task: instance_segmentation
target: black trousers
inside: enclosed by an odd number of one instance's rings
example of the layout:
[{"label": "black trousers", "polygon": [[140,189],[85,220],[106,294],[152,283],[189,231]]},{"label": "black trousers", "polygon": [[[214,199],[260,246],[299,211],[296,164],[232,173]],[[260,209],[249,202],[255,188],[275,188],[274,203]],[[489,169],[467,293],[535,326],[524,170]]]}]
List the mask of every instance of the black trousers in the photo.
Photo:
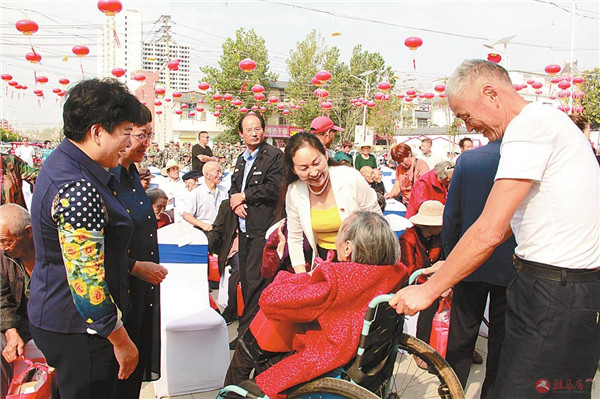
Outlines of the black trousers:
[{"label": "black trousers", "polygon": [[260,272],[262,264],[262,256],[265,245],[265,240],[264,236],[252,237],[245,233],[240,232],[239,239],[239,266],[240,280],[242,287],[242,293],[244,301],[244,311],[239,319],[238,336],[241,337],[248,328],[252,320],[259,309],[258,302],[261,294],[264,289],[270,282],[262,277]]},{"label": "black trousers", "polygon": [[590,398],[593,379],[598,366],[600,355],[600,280],[586,283],[562,283],[536,278],[519,271],[507,289],[506,329],[504,342],[501,352],[499,370],[493,395],[494,399],[569,398]]},{"label": "black trousers", "polygon": [[489,316],[488,351],[486,362],[486,372],[480,398],[485,399],[491,398],[498,371],[498,364],[505,332],[506,287],[479,282],[463,282],[454,285],[447,353],[446,359],[457,375],[464,389],[466,386],[472,363],[472,358],[481,323],[483,319],[488,293],[490,297]]},{"label": "black trousers", "polygon": [[114,397],[118,371],[118,364],[115,357],[112,344],[105,338],[98,335],[82,334],[68,334],[56,333],[30,326],[32,335],[36,344],[46,357],[48,364],[56,368],[57,374],[57,381],[61,399],[105,399]]}]

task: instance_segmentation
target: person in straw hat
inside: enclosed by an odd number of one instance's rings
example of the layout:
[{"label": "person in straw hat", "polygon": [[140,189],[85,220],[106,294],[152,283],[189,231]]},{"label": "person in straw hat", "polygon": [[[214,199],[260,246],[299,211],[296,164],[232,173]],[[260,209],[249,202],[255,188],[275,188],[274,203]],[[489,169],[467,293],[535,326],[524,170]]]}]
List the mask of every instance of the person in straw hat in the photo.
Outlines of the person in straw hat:
[{"label": "person in straw hat", "polygon": [[[414,226],[407,229],[399,239],[402,263],[407,267],[410,274],[419,269],[429,268],[442,258],[441,234],[444,206],[441,202],[433,200],[429,200],[422,203],[417,214],[409,218]],[[420,313],[417,325],[417,337],[428,344],[431,331],[432,319],[438,307],[439,300],[436,300],[431,306]],[[420,278],[419,282],[423,282]],[[425,276],[422,280],[426,280]]]},{"label": "person in straw hat", "polygon": [[375,157],[371,152],[371,143],[364,142],[357,146],[358,154],[356,154],[354,161],[354,167],[360,171],[362,167],[366,166],[370,166],[371,168],[376,169],[377,167],[377,161]]}]

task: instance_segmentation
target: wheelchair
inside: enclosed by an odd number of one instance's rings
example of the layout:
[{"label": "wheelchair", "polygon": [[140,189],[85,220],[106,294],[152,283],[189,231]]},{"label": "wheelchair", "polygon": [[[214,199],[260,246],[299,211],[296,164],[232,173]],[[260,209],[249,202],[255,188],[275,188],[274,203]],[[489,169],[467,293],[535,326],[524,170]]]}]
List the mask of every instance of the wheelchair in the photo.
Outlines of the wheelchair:
[{"label": "wheelchair", "polygon": [[[388,303],[393,294],[378,296],[370,302],[364,319],[363,328],[356,355],[349,363],[342,368],[333,371],[324,376],[289,389],[286,392],[288,399],[369,399],[431,398],[454,399],[464,399],[464,393],[460,383],[451,367],[432,347],[420,340],[403,332],[404,316],[398,314]],[[268,399],[267,396],[258,396],[239,386],[230,385],[223,388],[217,395],[217,399],[232,398]],[[426,363],[427,369],[419,368],[416,363],[416,357]]]}]

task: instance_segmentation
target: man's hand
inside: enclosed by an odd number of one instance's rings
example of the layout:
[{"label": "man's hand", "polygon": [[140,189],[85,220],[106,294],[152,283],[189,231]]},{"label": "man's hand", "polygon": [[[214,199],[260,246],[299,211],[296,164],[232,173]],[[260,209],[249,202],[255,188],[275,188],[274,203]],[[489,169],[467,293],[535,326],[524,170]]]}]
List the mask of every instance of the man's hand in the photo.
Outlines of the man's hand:
[{"label": "man's hand", "polygon": [[445,261],[438,261],[435,263],[430,267],[422,269],[423,274],[430,275],[438,271],[443,265]]},{"label": "man's hand", "polygon": [[118,379],[124,380],[128,378],[134,371],[138,363],[139,357],[139,353],[137,348],[128,335],[124,326],[112,332],[108,337],[109,341],[113,344],[115,356],[118,362],[119,366]]},{"label": "man's hand", "polygon": [[243,204],[240,204],[234,209],[233,210],[235,214],[239,217],[244,218],[246,218],[247,214],[246,207],[247,209],[247,205]]},{"label": "man's hand", "polygon": [[235,211],[238,206],[246,202],[245,197],[243,193],[235,193],[237,194],[233,194],[230,198],[230,205],[231,209]]},{"label": "man's hand", "polygon": [[18,357],[23,355],[25,343],[20,336],[16,328],[10,328],[5,331],[5,334],[7,341],[6,345],[2,352],[3,357],[10,363],[17,359]]},{"label": "man's hand", "polygon": [[131,275],[139,278],[144,281],[148,282],[154,285],[160,284],[164,279],[168,273],[168,270],[159,264],[153,262],[147,261],[136,261],[131,271]]},{"label": "man's hand", "polygon": [[406,287],[397,292],[390,300],[389,303],[391,307],[395,308],[398,314],[413,315],[420,311],[429,307],[437,297],[430,292],[426,283],[421,285],[414,285]]},{"label": "man's hand", "polygon": [[202,154],[197,156],[200,161],[201,162],[205,163],[209,161],[210,159],[210,157],[206,155],[202,155]]}]

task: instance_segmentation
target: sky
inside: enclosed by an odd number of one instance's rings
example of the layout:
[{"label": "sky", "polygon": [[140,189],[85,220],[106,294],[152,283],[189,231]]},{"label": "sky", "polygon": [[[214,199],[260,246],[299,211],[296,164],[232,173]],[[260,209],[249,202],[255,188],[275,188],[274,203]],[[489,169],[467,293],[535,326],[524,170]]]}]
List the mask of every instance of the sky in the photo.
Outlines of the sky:
[{"label": "sky", "polygon": [[[198,67],[206,65],[217,66],[223,41],[241,27],[254,30],[265,39],[270,58],[270,69],[282,80],[287,80],[286,61],[290,51],[314,29],[323,35],[327,47],[339,47],[342,61],[348,62],[355,44],[362,44],[364,50],[379,52],[401,81],[415,77],[415,88],[431,91],[435,82],[450,75],[460,62],[468,58],[486,58],[491,50],[485,47],[505,37],[516,35],[508,44],[506,50],[501,45],[496,48],[503,58],[501,64],[509,69],[543,73],[546,65],[553,63],[563,65],[573,57],[580,71],[600,67],[600,1],[523,0],[519,1],[295,1],[291,0],[237,1],[160,1],[156,0],[138,1],[121,0],[125,9],[143,10],[144,29],[148,35],[161,15],[171,15],[173,40],[191,47],[192,82],[203,78]],[[59,86],[58,79],[63,76],[74,82],[82,78],[96,77],[96,35],[99,28],[107,22],[107,17],[98,10],[96,1],[2,1],[0,5],[0,39],[1,73],[10,73],[19,83],[29,86],[26,92],[8,89],[6,82],[0,82],[1,117],[21,129],[41,129],[61,126],[62,102],[51,90]],[[14,22],[27,17],[37,22],[41,30],[27,38],[16,30]],[[48,77],[51,81],[42,88],[45,94],[40,100],[31,92],[35,88],[34,69],[37,73]],[[23,58],[31,45],[44,56],[41,64],[31,64]],[[423,39],[423,46],[413,52],[404,46],[404,39],[415,35]],[[72,56],[71,46],[83,44],[90,48],[90,54],[82,59]],[[416,60],[416,71],[413,70],[413,54]],[[341,32],[340,36],[332,36],[332,32]],[[62,60],[64,55],[70,56],[66,62]]]}]

